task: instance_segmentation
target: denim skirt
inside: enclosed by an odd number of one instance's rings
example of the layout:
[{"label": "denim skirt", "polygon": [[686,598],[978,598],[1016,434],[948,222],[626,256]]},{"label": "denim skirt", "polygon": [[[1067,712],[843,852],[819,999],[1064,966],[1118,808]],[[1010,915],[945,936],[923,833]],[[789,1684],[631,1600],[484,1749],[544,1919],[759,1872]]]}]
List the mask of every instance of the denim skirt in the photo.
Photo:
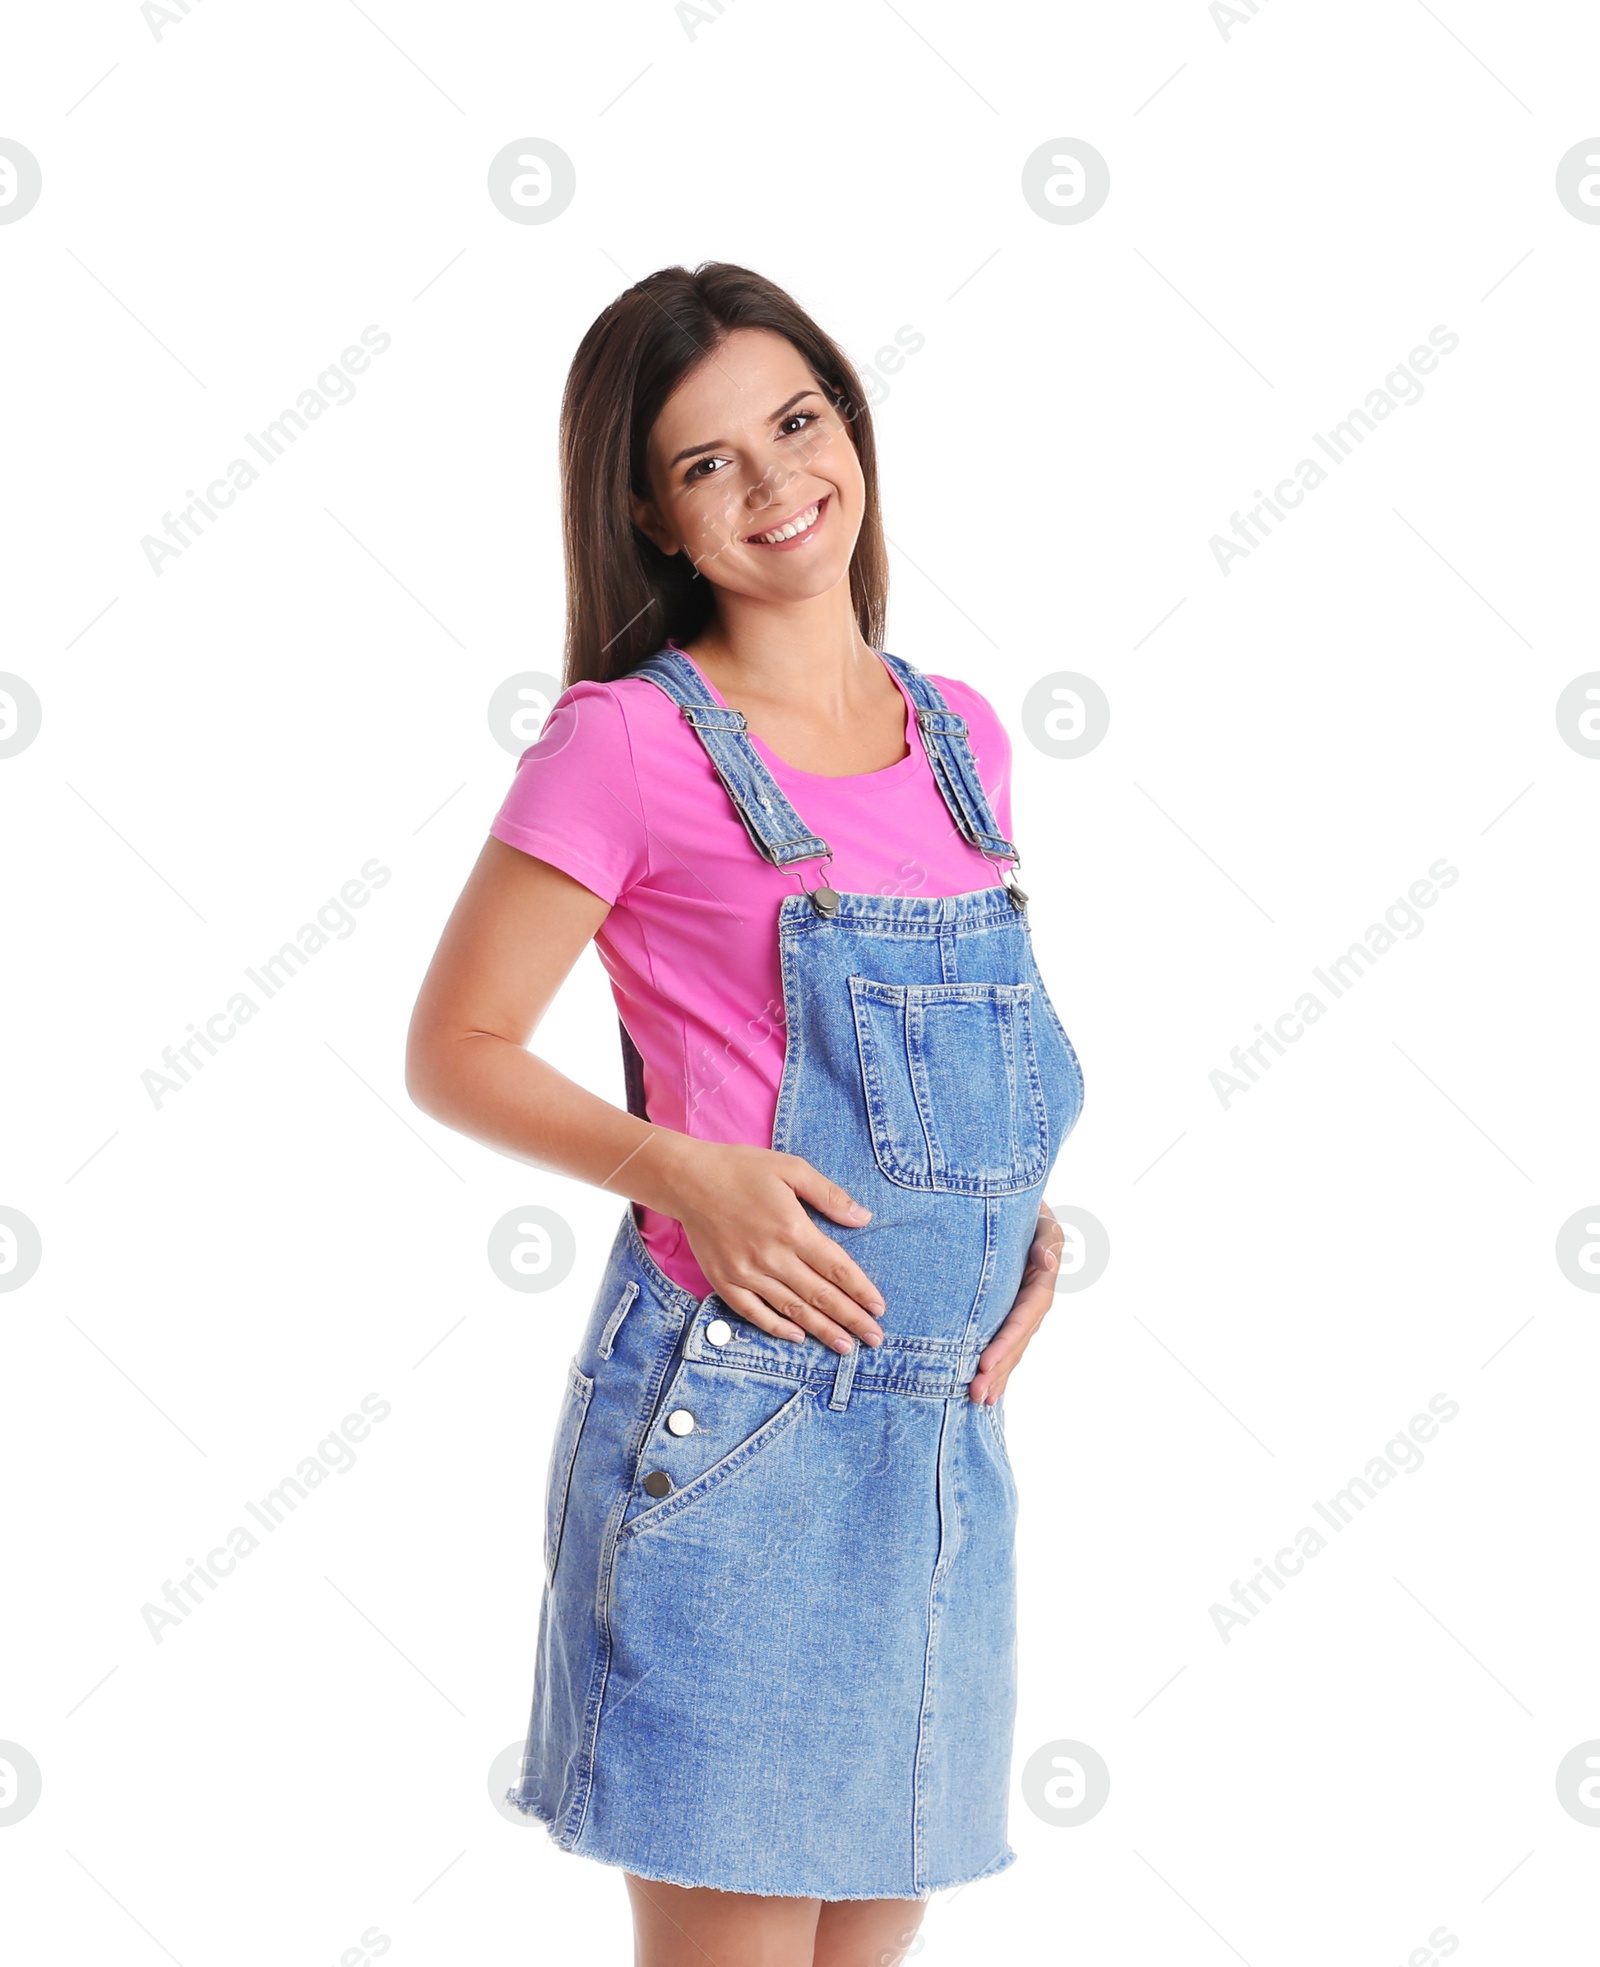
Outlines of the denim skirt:
[{"label": "denim skirt", "polygon": [[816,1339],[777,1339],[737,1316],[714,1292],[699,1301],[663,1274],[626,1209],[562,1393],[547,1486],[543,1590],[527,1751],[509,1800],[542,1820],[560,1846],[671,1884],[830,1900],[918,1897],[998,1871],[1014,1860],[1006,1830],[1015,1689],[1014,1533],[1017,1501],[999,1405],[975,1405],[966,1392],[982,1351],[1014,1302],[1054,1154],[1082,1104],[1079,1065],[1038,978],[1022,912],[998,888],[947,898],[840,896],[827,918],[798,895],[782,902],[779,928],[789,1035],[772,1145],[806,1156],[874,1212],[860,1229],[811,1216],[859,1262],[885,1298],[884,1344],[837,1354]]}]

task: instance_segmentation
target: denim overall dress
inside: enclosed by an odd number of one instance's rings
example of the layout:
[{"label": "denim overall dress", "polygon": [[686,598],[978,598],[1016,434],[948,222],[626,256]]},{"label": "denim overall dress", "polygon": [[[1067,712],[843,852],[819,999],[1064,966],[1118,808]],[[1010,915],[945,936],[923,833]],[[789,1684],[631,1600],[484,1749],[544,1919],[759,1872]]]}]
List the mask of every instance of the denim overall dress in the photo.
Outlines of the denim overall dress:
[{"label": "denim overall dress", "polygon": [[[544,1821],[558,1845],[659,1881],[765,1895],[916,1899],[1008,1866],[1007,1809],[1015,1699],[1014,1486],[1000,1408],[972,1403],[965,1388],[1018,1291],[1048,1174],[1083,1101],[1082,1073],[1035,964],[1022,890],[1006,883],[950,897],[844,893],[798,880],[777,913],[787,1040],[771,1146],[804,1157],[873,1211],[869,1225],[851,1229],[803,1206],[880,1289],[885,1343],[838,1354],[817,1339],[781,1340],[744,1321],[713,1292],[699,1301],[668,1278],[645,1247],[632,1206],[625,1212],[566,1385],[550,1466],[534,1702],[521,1773],[507,1800]],[[780,869],[828,859],[750,744],[743,714],[717,704],[690,659],[666,649],[636,669],[672,697],[712,760],[758,851]],[[911,695],[934,776],[964,838],[996,861],[1019,858],[995,827],[960,717],[917,668],[883,653]],[[623,1029],[631,1110],[643,1114],[639,1058]]]}]

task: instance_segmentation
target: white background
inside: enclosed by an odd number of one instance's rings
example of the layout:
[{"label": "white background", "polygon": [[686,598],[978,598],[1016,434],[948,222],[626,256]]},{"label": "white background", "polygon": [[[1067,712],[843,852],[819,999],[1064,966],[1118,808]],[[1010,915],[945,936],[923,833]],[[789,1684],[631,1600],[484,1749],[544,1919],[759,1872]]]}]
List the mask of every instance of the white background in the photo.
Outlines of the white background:
[{"label": "white background", "polygon": [[[1050,1191],[1106,1225],[1112,1262],[1093,1289],[1061,1297],[1007,1400],[1021,1496],[1022,1684],[1015,1768],[1044,1743],[1087,1742],[1111,1769],[1109,1802],[1077,1829],[1047,1825],[1014,1793],[1012,1869],[933,1904],[919,1954],[931,1962],[1402,1963],[1447,1927],[1459,1966],[1587,1957],[1599,1837],[1560,1806],[1556,1764],[1597,1735],[1594,1430],[1598,1303],[1557,1268],[1557,1230],[1594,1201],[1595,810],[1600,766],[1561,740],[1555,700],[1594,654],[1594,313],[1600,234],[1557,200],[1556,163],[1596,130],[1597,22],[1580,6],[1272,1],[1224,34],[1200,0],[1114,8],[732,4],[691,31],[667,0],[576,8],[204,1],[156,35],[131,0],[10,15],[0,129],[41,161],[41,202],[0,236],[8,374],[6,659],[44,702],[39,740],[0,766],[9,965],[2,1201],[38,1225],[44,1262],[0,1314],[7,1575],[0,1733],[38,1760],[43,1798],[0,1836],[9,1953],[19,1960],[325,1967],[376,1926],[405,1963],[628,1958],[621,1882],[491,1807],[489,1764],[522,1735],[531,1681],[545,1456],[563,1376],[619,1214],[616,1199],[496,1156],[409,1107],[401,1041],[420,973],[515,768],[485,714],[508,675],[559,668],[562,607],[554,433],[561,382],[582,330],[619,289],[659,265],[730,258],[784,283],[864,368],[906,323],[926,338],[876,407],[894,566],[888,648],[985,691],[1016,744],[1015,820],[1042,968],[1084,1062],[1088,1100]],[[372,323],[393,338],[358,387],[159,577],[139,545]],[[153,1106],[140,1078],[372,857],[393,875],[338,939],[180,1092]],[[158,1645],[141,1612],[370,1393],[392,1405],[357,1455]],[[1273,536],[1222,574],[1208,544],[1442,323],[1460,345]],[[1259,1083],[1224,1108],[1209,1078],[1442,856],[1460,879]],[[1460,1414],[1279,1597],[1223,1643],[1210,1611],[1441,1392]],[[621,1103],[615,1015],[590,950],[537,1039],[546,1056]],[[572,207],[549,225],[511,224],[485,193],[489,158],[524,136],[559,143],[578,171]],[[573,1224],[576,1267],[547,1295],[507,1290],[485,1258],[491,1225],[536,1202]],[[1111,700],[1110,735],[1084,759],[1051,759],[1023,731],[1025,693],[1060,670],[1090,675]],[[1105,155],[1111,196],[1084,224],[1046,224],[1021,196],[1023,160],[1063,136]]]}]

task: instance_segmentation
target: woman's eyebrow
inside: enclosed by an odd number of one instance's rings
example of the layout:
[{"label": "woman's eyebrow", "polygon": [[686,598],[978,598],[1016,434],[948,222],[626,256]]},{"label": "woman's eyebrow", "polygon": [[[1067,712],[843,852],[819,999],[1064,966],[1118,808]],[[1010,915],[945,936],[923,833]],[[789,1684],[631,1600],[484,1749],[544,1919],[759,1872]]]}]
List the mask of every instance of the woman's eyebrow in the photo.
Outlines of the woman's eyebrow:
[{"label": "woman's eyebrow", "polygon": [[[669,461],[667,469],[671,470],[680,462],[726,445],[731,440],[719,439],[681,450]],[[781,420],[796,404],[808,396],[820,394],[816,389],[807,388],[796,393],[774,412],[768,421],[775,422]]]}]

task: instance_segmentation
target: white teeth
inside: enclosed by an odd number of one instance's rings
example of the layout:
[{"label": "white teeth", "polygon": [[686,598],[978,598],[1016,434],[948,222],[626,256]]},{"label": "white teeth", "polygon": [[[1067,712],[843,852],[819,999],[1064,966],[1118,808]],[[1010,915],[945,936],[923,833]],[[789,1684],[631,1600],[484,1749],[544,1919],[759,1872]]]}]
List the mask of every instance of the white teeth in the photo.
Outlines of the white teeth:
[{"label": "white teeth", "polygon": [[796,536],[815,522],[820,508],[820,501],[780,529],[752,537],[758,543],[777,543]]}]

